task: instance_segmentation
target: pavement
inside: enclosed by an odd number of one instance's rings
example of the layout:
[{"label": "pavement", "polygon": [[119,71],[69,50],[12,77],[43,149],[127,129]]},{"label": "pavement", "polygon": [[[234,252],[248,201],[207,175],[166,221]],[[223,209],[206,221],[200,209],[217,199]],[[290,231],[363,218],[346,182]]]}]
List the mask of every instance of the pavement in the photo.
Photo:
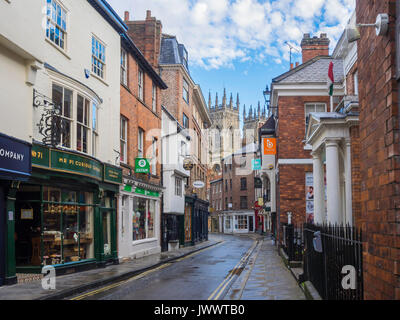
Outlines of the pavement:
[{"label": "pavement", "polygon": [[302,290],[295,279],[286,267],[278,253],[276,248],[272,243],[271,239],[265,238],[260,241],[249,259],[249,261],[240,276],[231,287],[224,300],[305,300],[306,298]]},{"label": "pavement", "polygon": [[214,238],[191,247],[182,248],[176,251],[157,254],[152,255],[117,265],[111,265],[104,268],[96,268],[92,270],[56,277],[56,290],[44,290],[40,281],[34,281],[30,283],[19,284],[11,286],[4,286],[0,287],[0,300],[57,300],[95,288],[99,287],[137,275],[162,265],[216,245],[223,241],[218,237],[214,236]]}]

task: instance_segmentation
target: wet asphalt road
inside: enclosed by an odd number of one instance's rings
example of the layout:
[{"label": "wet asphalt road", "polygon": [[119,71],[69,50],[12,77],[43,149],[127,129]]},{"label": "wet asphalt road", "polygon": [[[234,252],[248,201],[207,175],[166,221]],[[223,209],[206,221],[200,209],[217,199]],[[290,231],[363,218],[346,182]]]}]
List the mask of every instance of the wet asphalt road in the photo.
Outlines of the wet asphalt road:
[{"label": "wet asphalt road", "polygon": [[[207,300],[227,277],[232,270],[237,267],[238,263],[255,244],[255,240],[246,236],[239,236],[220,235],[216,236],[225,242],[183,259],[170,263],[139,277],[135,277],[121,284],[102,291],[94,291],[85,293],[78,296],[80,300]],[[226,293],[222,292],[220,298],[222,299]]]}]

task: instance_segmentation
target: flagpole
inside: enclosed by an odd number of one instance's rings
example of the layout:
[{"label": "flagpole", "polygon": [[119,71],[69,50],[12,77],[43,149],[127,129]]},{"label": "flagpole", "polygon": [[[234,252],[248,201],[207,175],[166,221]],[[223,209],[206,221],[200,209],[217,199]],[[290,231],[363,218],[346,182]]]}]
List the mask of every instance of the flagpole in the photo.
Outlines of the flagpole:
[{"label": "flagpole", "polygon": [[330,112],[334,112],[333,107],[333,96],[330,96]]}]

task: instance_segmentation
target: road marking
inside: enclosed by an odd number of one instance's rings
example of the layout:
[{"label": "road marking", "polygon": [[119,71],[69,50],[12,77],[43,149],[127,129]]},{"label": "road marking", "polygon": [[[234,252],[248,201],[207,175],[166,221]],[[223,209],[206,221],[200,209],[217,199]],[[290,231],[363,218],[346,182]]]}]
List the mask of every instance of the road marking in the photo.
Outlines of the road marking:
[{"label": "road marking", "polygon": [[[118,282],[99,289],[95,290],[89,292],[70,299],[71,300],[82,300],[86,298],[112,289],[123,285],[132,281],[134,281],[142,278],[150,274],[163,269],[173,264],[171,263],[166,263],[156,268],[149,270],[138,275],[123,281]],[[175,261],[175,262],[179,262],[184,260],[201,253],[205,251],[216,247],[221,245],[226,241],[223,241],[213,246],[208,247],[195,252],[188,255]]]},{"label": "road marking", "polygon": [[249,257],[258,243],[258,241],[254,241],[253,245],[251,246],[245,254],[231,271],[221,284],[215,289],[208,299],[209,300],[218,300],[221,295],[232,280],[237,269],[246,262]]}]

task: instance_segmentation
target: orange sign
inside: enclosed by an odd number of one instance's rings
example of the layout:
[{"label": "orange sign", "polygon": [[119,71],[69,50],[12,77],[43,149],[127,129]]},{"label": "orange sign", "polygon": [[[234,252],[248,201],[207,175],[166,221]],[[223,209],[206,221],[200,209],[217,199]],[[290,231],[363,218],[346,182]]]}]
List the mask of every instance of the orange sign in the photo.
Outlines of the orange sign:
[{"label": "orange sign", "polygon": [[277,149],[276,138],[265,138],[264,141],[264,155],[276,155],[277,151]]}]

